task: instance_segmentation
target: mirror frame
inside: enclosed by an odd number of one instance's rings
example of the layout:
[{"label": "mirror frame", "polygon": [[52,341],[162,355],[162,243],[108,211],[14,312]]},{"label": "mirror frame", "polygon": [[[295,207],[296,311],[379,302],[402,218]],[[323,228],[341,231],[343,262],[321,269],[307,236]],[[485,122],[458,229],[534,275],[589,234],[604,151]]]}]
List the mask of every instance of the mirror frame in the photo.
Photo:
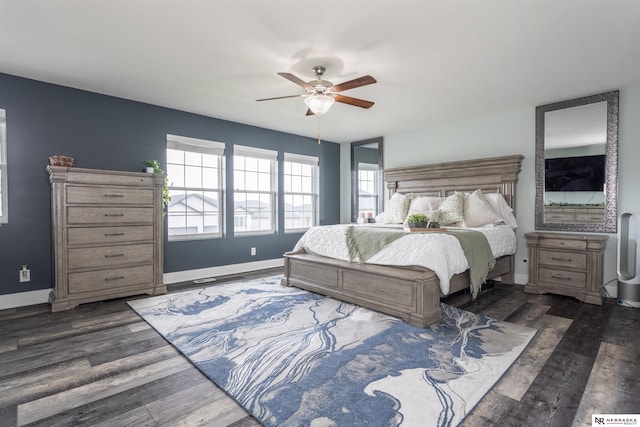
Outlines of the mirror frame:
[{"label": "mirror frame", "polygon": [[356,223],[358,210],[357,173],[355,162],[355,149],[360,146],[375,143],[377,143],[379,148],[378,165],[378,190],[379,194],[378,201],[378,213],[382,212],[384,208],[384,187],[383,164],[383,137],[378,137],[370,139],[351,143],[351,149],[350,153],[351,157],[351,221]]},{"label": "mirror frame", "polygon": [[[535,215],[535,230],[567,231],[572,232],[586,232],[617,233],[617,197],[618,187],[617,176],[619,101],[619,90],[603,93],[544,105],[536,107],[536,151],[535,162],[536,184]],[[607,101],[607,130],[606,153],[605,216],[603,224],[588,224],[544,223],[544,207],[545,159],[544,146],[545,124],[545,113],[548,112],[601,102]]]}]

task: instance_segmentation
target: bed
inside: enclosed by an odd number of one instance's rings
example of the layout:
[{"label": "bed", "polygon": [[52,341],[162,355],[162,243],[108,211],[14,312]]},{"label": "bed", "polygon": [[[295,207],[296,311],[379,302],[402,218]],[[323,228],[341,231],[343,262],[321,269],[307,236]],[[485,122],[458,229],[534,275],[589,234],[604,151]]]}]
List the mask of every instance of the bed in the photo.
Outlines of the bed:
[{"label": "bed", "polygon": [[[307,252],[304,247],[284,254],[284,273],[282,285],[293,286],[349,302],[398,317],[415,326],[426,327],[438,321],[443,316],[438,302],[444,294],[441,289],[440,280],[434,271],[420,266],[399,266],[352,262]],[[507,156],[441,163],[422,166],[388,169],[384,171],[384,178],[390,196],[395,193],[439,197],[446,197],[458,192],[471,193],[479,189],[483,193],[500,193],[509,206],[515,210],[516,184],[523,155]],[[513,284],[514,270],[514,254],[497,257],[495,265],[489,273],[488,278],[500,278],[502,283]],[[465,271],[450,278],[447,295],[469,288],[469,272]]]}]

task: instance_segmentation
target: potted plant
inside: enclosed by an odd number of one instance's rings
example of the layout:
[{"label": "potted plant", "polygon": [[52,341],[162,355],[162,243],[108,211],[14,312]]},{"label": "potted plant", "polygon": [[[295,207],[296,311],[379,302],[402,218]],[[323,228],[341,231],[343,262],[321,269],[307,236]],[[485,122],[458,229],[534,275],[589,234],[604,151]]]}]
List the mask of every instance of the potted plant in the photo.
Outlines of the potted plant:
[{"label": "potted plant", "polygon": [[421,213],[416,213],[418,214],[412,214],[407,217],[407,221],[408,227],[413,228],[427,228],[427,225],[429,221],[429,217]]},{"label": "potted plant", "polygon": [[162,200],[164,209],[163,210],[163,216],[166,216],[166,209],[168,208],[168,204],[171,200],[171,198],[168,187],[168,178],[164,170],[160,166],[159,162],[156,160],[146,160],[142,162],[146,166],[146,170],[148,173],[165,174],[164,179],[164,184],[162,190]]}]

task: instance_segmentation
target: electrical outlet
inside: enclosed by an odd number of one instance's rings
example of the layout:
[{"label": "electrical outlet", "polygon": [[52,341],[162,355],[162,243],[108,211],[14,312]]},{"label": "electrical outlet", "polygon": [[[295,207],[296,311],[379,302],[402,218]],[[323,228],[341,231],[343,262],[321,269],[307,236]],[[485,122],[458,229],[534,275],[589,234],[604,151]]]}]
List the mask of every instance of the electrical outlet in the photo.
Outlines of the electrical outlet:
[{"label": "electrical outlet", "polygon": [[28,269],[26,265],[23,265],[21,270],[19,270],[19,280],[21,283],[30,281],[30,269]]},{"label": "electrical outlet", "polygon": [[256,248],[257,247],[251,247],[251,248],[250,252],[251,256],[256,256],[257,251]]}]

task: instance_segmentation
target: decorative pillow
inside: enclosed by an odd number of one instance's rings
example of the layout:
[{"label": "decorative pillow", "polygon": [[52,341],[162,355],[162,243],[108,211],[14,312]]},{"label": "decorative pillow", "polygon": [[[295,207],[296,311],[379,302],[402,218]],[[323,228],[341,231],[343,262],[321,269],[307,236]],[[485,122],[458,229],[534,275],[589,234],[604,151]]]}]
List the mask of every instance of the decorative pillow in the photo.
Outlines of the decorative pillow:
[{"label": "decorative pillow", "polygon": [[411,198],[409,195],[405,195],[400,193],[394,193],[388,202],[385,208],[384,214],[384,218],[383,222],[386,224],[401,224],[405,220],[408,211]]},{"label": "decorative pillow", "polygon": [[439,208],[444,200],[444,197],[419,196],[412,199],[409,207],[408,214],[409,215],[421,213],[431,218],[433,211]]},{"label": "decorative pillow", "polygon": [[513,229],[517,229],[518,225],[515,217],[513,214],[513,210],[508,204],[504,198],[500,193],[485,193],[484,195],[496,212],[498,212],[506,225]]},{"label": "decorative pillow", "polygon": [[467,227],[478,227],[489,224],[495,224],[503,222],[501,215],[496,211],[482,193],[479,189],[472,193],[465,195],[464,206],[464,225]]},{"label": "decorative pillow", "polygon": [[464,221],[464,193],[455,193],[444,200],[440,206],[434,213],[437,214],[437,221],[442,225],[452,225]]}]

